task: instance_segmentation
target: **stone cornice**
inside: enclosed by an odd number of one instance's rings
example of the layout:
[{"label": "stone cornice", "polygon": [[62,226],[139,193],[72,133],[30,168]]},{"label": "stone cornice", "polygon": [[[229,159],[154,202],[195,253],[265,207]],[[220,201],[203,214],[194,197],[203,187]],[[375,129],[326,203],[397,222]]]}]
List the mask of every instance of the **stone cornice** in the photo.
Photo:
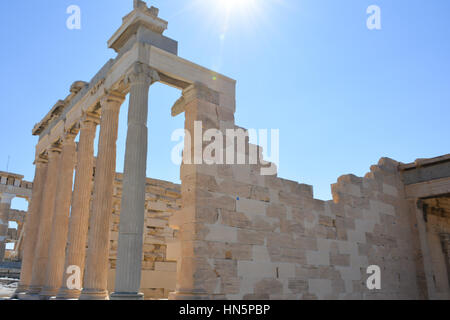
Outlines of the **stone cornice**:
[{"label": "stone cornice", "polygon": [[42,120],[33,127],[32,134],[35,135],[40,135],[45,128],[53,121],[59,117],[62,113],[66,105],[65,105],[64,101],[60,100],[52,107],[52,108]]},{"label": "stone cornice", "polygon": [[113,35],[108,42],[108,47],[113,49],[117,52],[119,52],[126,42],[136,33],[140,26],[142,26],[160,35],[167,29],[168,22],[158,17],[159,10],[154,7],[148,8],[145,2],[137,0],[134,5],[134,10],[123,18],[122,26]]},{"label": "stone cornice", "polygon": [[406,164],[402,163],[398,166],[401,171],[413,169],[422,167],[432,165],[443,162],[450,161],[450,154],[446,154],[448,155],[445,155],[433,158],[425,159],[418,159],[414,161],[416,162]]},{"label": "stone cornice", "polygon": [[0,177],[15,178],[13,179],[23,180],[24,176],[22,175],[12,173],[8,172],[0,171]]},{"label": "stone cornice", "polygon": [[39,135],[54,121],[59,118],[61,114],[63,114],[64,110],[68,107],[76,95],[78,95],[84,88],[88,86],[88,83],[81,81],[75,81],[70,88],[70,94],[63,100],[59,100],[41,121],[35,125],[32,131],[32,135]]}]

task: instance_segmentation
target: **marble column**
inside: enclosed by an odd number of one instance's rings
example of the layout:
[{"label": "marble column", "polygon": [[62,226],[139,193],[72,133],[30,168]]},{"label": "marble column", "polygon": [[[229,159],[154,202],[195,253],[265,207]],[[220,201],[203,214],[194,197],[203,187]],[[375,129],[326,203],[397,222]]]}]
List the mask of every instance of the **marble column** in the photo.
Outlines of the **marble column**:
[{"label": "marble column", "polygon": [[79,284],[83,278],[83,274],[85,261],[87,237],[92,189],[94,157],[94,142],[96,131],[96,127],[99,122],[99,117],[94,114],[85,114],[83,118],[80,122],[80,136],[78,145],[77,162],[71,215],[69,221],[69,227],[63,279],[61,287],[57,296],[58,299],[78,299],[81,292],[81,288],[72,288],[73,284],[69,285],[67,283],[73,271],[67,272],[69,267],[74,266],[79,268]]},{"label": "marble column", "polygon": [[39,228],[33,264],[32,277],[31,283],[26,295],[32,298],[38,298],[38,296],[41,291],[45,281],[48,259],[49,248],[53,216],[55,205],[57,186],[57,181],[60,165],[60,158],[61,150],[59,146],[52,146],[48,151],[48,166],[42,198],[40,210],[40,215]]},{"label": "marble column", "polygon": [[146,65],[140,63],[136,63],[126,79],[130,87],[130,96],[128,116],[128,126],[125,157],[119,231],[117,264],[115,278],[115,292],[111,295],[111,299],[143,299],[143,295],[139,293],[141,278],[141,270],[143,243],[143,235],[145,212],[145,196],[148,130],[147,126],[149,86],[154,82],[159,80],[158,73]]},{"label": "marble column", "polygon": [[15,195],[11,194],[4,193],[0,195],[0,250],[0,262],[3,262],[5,256],[6,248],[6,241],[8,237],[8,230],[9,214],[11,206],[11,202]]},{"label": "marble column", "polygon": [[61,285],[64,266],[66,245],[67,241],[68,225],[71,204],[73,175],[75,163],[76,149],[75,139],[76,134],[70,132],[66,133],[62,141],[62,150],[60,160],[60,168],[58,173],[56,195],[49,248],[48,260],[44,285],[39,297],[44,300],[55,297]]},{"label": "marble column", "polygon": [[124,100],[123,94],[109,92],[101,101],[101,113],[100,131],[97,162],[96,165],[92,211],[89,221],[88,246],[84,278],[83,289],[79,299],[84,300],[101,300],[108,299],[107,285],[109,266],[110,230],[110,224],[112,213],[112,205],[113,187],[116,171],[116,143],[118,132],[118,122],[120,107]]},{"label": "marble column", "polygon": [[40,209],[42,201],[42,197],[47,173],[48,161],[42,157],[38,157],[35,162],[36,169],[34,178],[31,203],[29,204],[28,213],[26,218],[24,239],[23,242],[23,256],[22,261],[20,281],[17,289],[16,294],[24,293],[28,290],[31,282],[33,263],[34,258],[40,219]]}]

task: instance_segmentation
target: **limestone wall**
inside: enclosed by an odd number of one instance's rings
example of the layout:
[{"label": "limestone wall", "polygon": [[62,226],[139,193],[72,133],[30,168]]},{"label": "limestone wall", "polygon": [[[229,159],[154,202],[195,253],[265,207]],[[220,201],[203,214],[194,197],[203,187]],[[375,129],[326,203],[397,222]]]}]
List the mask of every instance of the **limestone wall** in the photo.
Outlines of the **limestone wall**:
[{"label": "limestone wall", "polygon": [[[205,290],[218,296],[233,299],[412,299],[420,297],[417,281],[417,268],[418,240],[415,235],[415,225],[410,216],[403,194],[403,186],[396,169],[397,162],[383,158],[377,166],[373,166],[364,179],[350,175],[341,177],[333,187],[333,201],[314,200],[311,186],[305,185],[271,176],[263,177],[259,175],[257,166],[221,166],[214,175],[197,174],[202,194],[197,198],[203,205],[202,209],[204,213],[196,238],[204,241],[197,243],[199,256],[203,257],[202,274],[198,274]],[[366,288],[366,268],[371,265],[380,265],[382,274],[382,290],[371,291]],[[216,208],[209,207],[213,202]]]},{"label": "limestone wall", "polygon": [[[416,223],[405,199],[403,183],[397,169],[398,163],[389,159],[381,159],[363,179],[350,175],[341,177],[332,187],[333,201],[324,201],[313,199],[313,187],[273,176],[261,176],[261,165],[183,164],[181,168],[182,190],[182,210],[171,219],[171,225],[180,230],[180,244],[177,285],[177,292],[171,298],[184,299],[193,296],[214,299],[408,299],[424,298],[424,287],[419,285],[418,277],[423,271],[418,259],[420,254]],[[198,85],[182,95],[190,102],[185,105],[186,127],[193,137],[194,121],[202,121],[203,130],[219,128],[224,135],[227,128],[235,128],[233,110],[221,106],[217,94]],[[366,286],[367,269],[371,264],[381,267],[381,290],[370,291]],[[191,155],[195,153],[194,139],[184,147],[191,147]],[[246,157],[249,164],[249,145],[247,141]],[[203,142],[203,151],[209,143]]]},{"label": "limestone wall", "polygon": [[[142,269],[142,277],[141,286],[146,298],[167,298],[169,291],[175,290],[176,268],[176,261],[169,260],[166,255],[166,251],[167,244],[176,240],[177,234],[175,230],[168,227],[168,218],[181,208],[181,197],[180,186],[169,182],[153,179],[147,179],[146,194],[146,209],[143,256]],[[120,208],[122,185],[122,175],[117,173],[114,195],[113,214],[111,230],[110,266],[111,268],[108,283],[109,290],[112,292],[114,288],[114,270],[116,265],[116,261],[118,242],[118,236],[120,217]]]}]

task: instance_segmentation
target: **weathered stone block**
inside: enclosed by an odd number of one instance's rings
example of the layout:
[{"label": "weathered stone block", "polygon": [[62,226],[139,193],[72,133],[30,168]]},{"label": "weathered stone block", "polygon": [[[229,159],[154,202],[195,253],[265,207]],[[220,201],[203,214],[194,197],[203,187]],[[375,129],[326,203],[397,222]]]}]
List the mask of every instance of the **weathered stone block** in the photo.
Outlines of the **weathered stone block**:
[{"label": "weathered stone block", "polygon": [[270,204],[267,208],[266,212],[267,216],[275,218],[279,218],[286,217],[287,211],[285,206],[281,204]]},{"label": "weathered stone block", "polygon": [[293,279],[289,279],[288,283],[288,287],[291,292],[294,293],[307,293],[308,291],[308,281],[301,279],[291,278]]},{"label": "weathered stone block", "polygon": [[350,266],[350,255],[346,254],[331,254],[330,257],[330,264],[336,266]]},{"label": "weathered stone block", "polygon": [[250,219],[244,214],[240,212],[229,211],[225,210],[221,210],[220,216],[221,218],[221,223],[228,226],[239,228],[246,228],[250,227],[251,223]]},{"label": "weathered stone block", "polygon": [[266,211],[266,203],[259,201],[248,199],[240,199],[236,201],[236,210],[243,213],[255,215],[265,215]]},{"label": "weathered stone block", "polygon": [[255,294],[270,294],[268,295],[275,294],[281,294],[283,290],[283,285],[280,281],[273,279],[265,279],[256,283],[254,290]]},{"label": "weathered stone block", "polygon": [[238,242],[243,244],[258,245],[264,245],[265,241],[265,233],[263,232],[247,230],[238,230],[237,234],[238,236]]},{"label": "weathered stone block", "polygon": [[224,243],[235,242],[237,241],[237,237],[238,231],[236,228],[225,226],[214,224],[216,225],[208,225],[209,232],[208,233],[205,238],[205,240],[209,241],[224,242]]},{"label": "weathered stone block", "polygon": [[250,198],[256,200],[265,202],[269,202],[270,200],[270,196],[269,189],[264,187],[256,186],[252,186],[251,190],[251,194]]},{"label": "weathered stone block", "polygon": [[301,264],[305,264],[306,262],[306,254],[305,250],[301,249],[287,248],[281,248],[281,253],[279,261],[284,262],[289,262]]},{"label": "weathered stone block", "polygon": [[335,227],[336,225],[336,220],[330,217],[321,215],[320,217],[319,215],[319,224],[328,227]]},{"label": "weathered stone block", "polygon": [[330,256],[328,252],[320,251],[306,251],[306,258],[307,264],[312,265],[326,265],[326,266],[330,265]]},{"label": "weathered stone block", "polygon": [[238,261],[238,276],[244,278],[276,278],[276,268],[274,264],[270,263],[264,263],[249,261]]}]

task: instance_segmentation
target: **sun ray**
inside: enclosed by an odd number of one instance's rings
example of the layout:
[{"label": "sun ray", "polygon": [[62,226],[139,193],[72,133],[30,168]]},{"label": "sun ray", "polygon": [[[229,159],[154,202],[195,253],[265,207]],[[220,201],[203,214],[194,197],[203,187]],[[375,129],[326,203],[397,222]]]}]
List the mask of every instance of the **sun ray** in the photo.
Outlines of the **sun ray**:
[{"label": "sun ray", "polygon": [[260,35],[264,34],[276,32],[276,26],[270,17],[272,12],[278,7],[282,7],[285,0],[190,0],[189,11],[202,20],[204,27],[217,37],[216,55],[212,57],[212,63],[211,68],[219,72],[222,68],[223,56],[227,41],[232,40],[236,43],[250,39],[259,39],[258,41],[266,41],[266,37]]}]

